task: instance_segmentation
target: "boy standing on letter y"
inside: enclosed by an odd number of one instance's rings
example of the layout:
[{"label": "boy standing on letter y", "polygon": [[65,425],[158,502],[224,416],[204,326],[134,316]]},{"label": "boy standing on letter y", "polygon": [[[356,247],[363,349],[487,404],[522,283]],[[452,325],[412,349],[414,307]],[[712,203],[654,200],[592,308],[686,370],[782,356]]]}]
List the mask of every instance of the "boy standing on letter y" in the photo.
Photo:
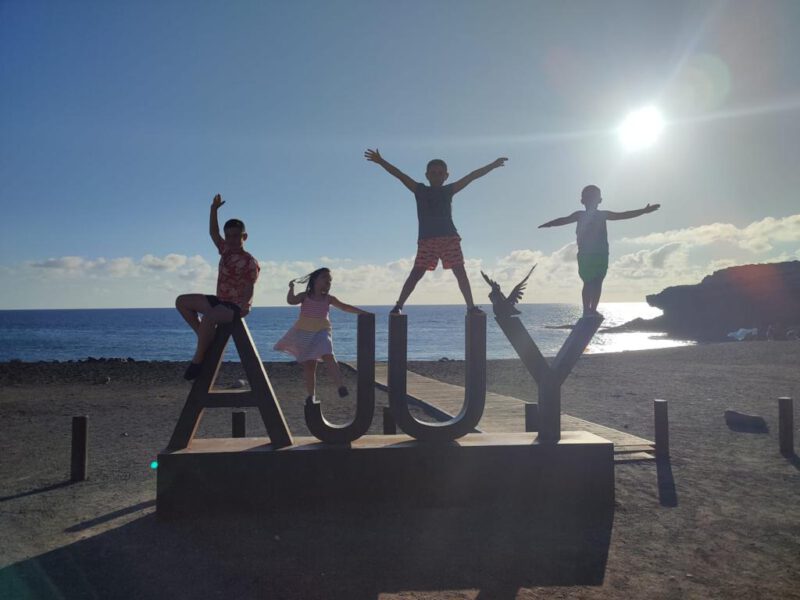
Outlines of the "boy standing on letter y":
[{"label": "boy standing on letter y", "polygon": [[603,282],[607,272],[609,250],[606,221],[630,219],[659,210],[660,204],[647,204],[645,208],[622,212],[599,210],[598,206],[602,201],[601,189],[595,185],[589,185],[582,189],[581,203],[585,206],[585,210],[576,211],[569,215],[542,224],[538,228],[544,228],[577,223],[576,232],[578,251],[577,258],[580,278],[583,282],[582,296],[583,306],[583,316],[601,316],[597,310],[602,290]]}]

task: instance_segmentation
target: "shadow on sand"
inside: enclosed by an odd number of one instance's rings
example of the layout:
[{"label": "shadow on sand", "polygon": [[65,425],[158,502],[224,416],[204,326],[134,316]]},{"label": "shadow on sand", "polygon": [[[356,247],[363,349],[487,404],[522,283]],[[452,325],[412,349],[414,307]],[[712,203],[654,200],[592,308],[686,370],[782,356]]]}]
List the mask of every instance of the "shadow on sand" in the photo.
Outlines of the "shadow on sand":
[{"label": "shadow on sand", "polygon": [[792,453],[787,453],[783,455],[786,460],[800,472],[800,457],[794,452],[790,452]]},{"label": "shadow on sand", "polygon": [[658,458],[656,461],[658,490],[660,505],[666,507],[675,507],[679,504],[670,460],[667,456],[667,458]]},{"label": "shadow on sand", "polygon": [[[566,514],[532,515],[515,508],[416,509],[379,513],[343,509],[188,519],[166,522],[151,514],[113,529],[0,570],[0,598],[179,598],[320,598],[375,599],[384,592],[479,589],[479,598],[513,599],[519,588],[538,586],[599,585],[603,582],[613,522],[613,510],[592,517]],[[102,517],[69,529],[80,532],[106,520]],[[131,512],[126,508],[111,514]]]},{"label": "shadow on sand", "polygon": [[36,489],[11,495],[3,496],[0,497],[0,502],[4,502],[21,498],[47,492],[71,485],[75,482],[67,480]]}]

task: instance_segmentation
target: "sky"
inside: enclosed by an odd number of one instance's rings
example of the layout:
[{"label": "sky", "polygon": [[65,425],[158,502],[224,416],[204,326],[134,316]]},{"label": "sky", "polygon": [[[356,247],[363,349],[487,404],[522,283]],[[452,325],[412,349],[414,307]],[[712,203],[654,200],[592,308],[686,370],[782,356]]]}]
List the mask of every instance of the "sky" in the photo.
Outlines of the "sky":
[{"label": "sky", "polygon": [[[671,285],[694,283],[724,266],[800,259],[800,4],[794,0],[732,1],[417,1],[59,2],[0,0],[0,309],[45,308],[168,307],[181,292],[214,293],[218,257],[208,235],[208,213],[213,194],[222,193],[221,221],[235,216],[248,224],[247,248],[262,265],[254,306],[283,305],[288,281],[322,265],[333,269],[333,293],[350,304],[393,304],[413,263],[418,225],[413,194],[362,154],[369,147],[420,182],[430,158],[446,159],[451,182],[501,156],[509,161],[454,196],[453,210],[477,301],[487,303],[480,269],[510,287],[536,263],[524,302],[580,302],[574,226],[538,229],[538,224],[580,209],[580,189],[590,183],[602,187],[604,209],[622,211],[660,202],[661,210],[632,220],[609,223],[610,263],[603,301],[638,301]],[[623,148],[616,130],[626,115],[644,106],[657,106],[666,124],[653,146],[634,152]],[[446,304],[462,302],[453,274],[440,268],[422,280],[409,303]]]}]

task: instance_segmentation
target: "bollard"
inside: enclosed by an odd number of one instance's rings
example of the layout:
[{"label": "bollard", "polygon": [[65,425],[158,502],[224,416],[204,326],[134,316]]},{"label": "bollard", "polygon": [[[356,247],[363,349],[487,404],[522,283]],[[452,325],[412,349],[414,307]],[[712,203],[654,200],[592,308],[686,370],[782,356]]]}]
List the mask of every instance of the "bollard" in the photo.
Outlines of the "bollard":
[{"label": "bollard", "polygon": [[654,404],[655,434],[655,452],[656,458],[669,458],[669,436],[668,413],[668,404],[667,400],[655,399]]},{"label": "bollard", "polygon": [[538,432],[539,427],[538,414],[538,403],[525,403],[525,432]]},{"label": "bollard", "polygon": [[383,433],[386,435],[392,435],[397,433],[396,423],[391,412],[390,407],[384,407],[383,412]]},{"label": "bollard", "polygon": [[246,411],[234,411],[232,414],[232,438],[242,438],[246,437]]},{"label": "bollard", "polygon": [[791,397],[781,397],[778,399],[779,407],[779,446],[781,454],[785,456],[790,456],[794,454],[794,447],[793,432],[794,428],[793,417],[793,401]]},{"label": "bollard", "polygon": [[71,458],[71,482],[77,482],[87,480],[88,456],[88,416],[74,416],[72,419],[72,435]]}]

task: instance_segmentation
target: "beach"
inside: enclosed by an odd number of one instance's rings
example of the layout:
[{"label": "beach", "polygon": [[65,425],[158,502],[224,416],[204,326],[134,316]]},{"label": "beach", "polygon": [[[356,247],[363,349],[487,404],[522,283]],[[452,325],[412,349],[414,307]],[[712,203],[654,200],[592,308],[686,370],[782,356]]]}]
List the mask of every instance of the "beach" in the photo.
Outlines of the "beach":
[{"label": "beach", "polygon": [[[185,364],[173,362],[0,363],[0,598],[468,598],[800,598],[800,459],[778,453],[778,396],[800,397],[800,342],[742,342],[583,356],[562,388],[562,412],[653,440],[653,399],[669,401],[671,460],[616,464],[616,509],[599,580],[587,585],[568,565],[548,563],[547,556],[559,556],[558,537],[530,538],[530,552],[510,554],[503,545],[526,543],[492,535],[508,516],[479,511],[435,509],[375,514],[317,510],[172,522],[155,520],[155,472],[150,465],[169,438],[190,387],[181,377]],[[290,363],[265,364],[293,436],[309,435],[304,423],[301,367]],[[519,360],[495,360],[488,363],[487,388],[493,392],[535,402],[535,384]],[[69,485],[71,416],[89,415],[89,480]],[[408,362],[410,371],[463,386],[463,361]],[[340,400],[322,368],[320,395],[327,418],[342,422],[350,418],[355,396]],[[197,434],[200,438],[230,436],[231,410],[207,409]],[[768,433],[733,432],[724,421],[726,408],[764,417]],[[238,364],[225,363],[218,384],[233,387],[244,377]],[[381,434],[381,409],[388,404],[386,394],[376,389],[376,413],[370,434]],[[247,436],[266,435],[255,410],[247,410]],[[346,371],[347,384],[355,392],[356,376]]]}]

